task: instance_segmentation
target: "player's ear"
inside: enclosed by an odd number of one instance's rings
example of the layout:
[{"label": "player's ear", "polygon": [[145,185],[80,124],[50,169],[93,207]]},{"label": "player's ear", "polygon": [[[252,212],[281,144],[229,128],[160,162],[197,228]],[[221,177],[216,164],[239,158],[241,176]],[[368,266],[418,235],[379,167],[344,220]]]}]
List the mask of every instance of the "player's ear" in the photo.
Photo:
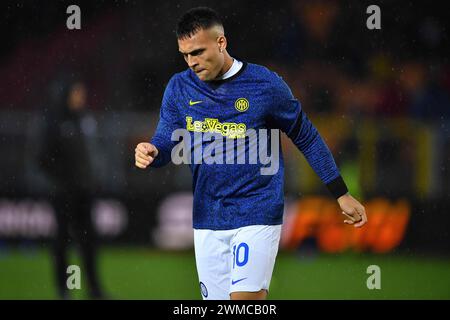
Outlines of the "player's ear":
[{"label": "player's ear", "polygon": [[227,41],[225,37],[225,36],[222,35],[217,38],[217,42],[219,49],[220,52],[224,52],[222,51],[225,50],[227,45]]}]

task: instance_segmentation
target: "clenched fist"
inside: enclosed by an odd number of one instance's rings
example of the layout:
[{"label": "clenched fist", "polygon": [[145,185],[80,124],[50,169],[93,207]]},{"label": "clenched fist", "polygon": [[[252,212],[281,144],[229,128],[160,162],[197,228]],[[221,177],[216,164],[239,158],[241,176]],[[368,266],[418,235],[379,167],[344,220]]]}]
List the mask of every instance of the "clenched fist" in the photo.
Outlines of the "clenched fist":
[{"label": "clenched fist", "polygon": [[158,150],[153,144],[145,142],[143,142],[138,144],[135,150],[135,165],[139,168],[144,169],[152,163],[157,156],[158,154]]}]

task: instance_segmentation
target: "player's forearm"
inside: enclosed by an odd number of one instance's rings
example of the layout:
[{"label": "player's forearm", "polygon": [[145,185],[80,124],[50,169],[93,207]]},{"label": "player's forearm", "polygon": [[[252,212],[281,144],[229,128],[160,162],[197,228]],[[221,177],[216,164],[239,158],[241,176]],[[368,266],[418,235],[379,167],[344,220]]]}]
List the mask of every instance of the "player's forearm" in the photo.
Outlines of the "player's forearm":
[{"label": "player's forearm", "polygon": [[317,130],[307,117],[302,113],[302,121],[300,129],[296,137],[291,138],[298,148],[304,155],[310,165],[319,177],[336,199],[348,192],[347,186],[341,176],[338,169],[332,154]]},{"label": "player's forearm", "polygon": [[307,149],[303,150],[305,157],[310,165],[336,199],[348,192],[347,186],[342,178],[332,155],[330,151],[318,133],[313,143],[311,143]]}]

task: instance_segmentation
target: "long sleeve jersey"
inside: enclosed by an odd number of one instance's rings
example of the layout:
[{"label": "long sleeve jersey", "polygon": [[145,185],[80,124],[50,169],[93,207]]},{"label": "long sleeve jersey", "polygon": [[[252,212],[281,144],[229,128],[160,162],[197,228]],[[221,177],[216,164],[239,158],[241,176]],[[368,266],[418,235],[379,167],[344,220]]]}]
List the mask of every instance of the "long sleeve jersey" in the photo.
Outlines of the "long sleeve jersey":
[{"label": "long sleeve jersey", "polygon": [[[150,142],[156,146],[159,152],[151,166],[160,167],[171,161],[172,150],[180,142],[172,139],[172,133],[178,129],[185,129],[192,139],[190,167],[192,173],[194,201],[193,210],[193,227],[197,229],[226,230],[252,225],[276,225],[282,223],[284,203],[284,167],[281,146],[276,150],[271,150],[271,129],[282,130],[304,155],[310,165],[336,198],[346,193],[347,189],[331,153],[316,129],[303,111],[300,103],[280,76],[262,66],[245,62],[237,74],[227,79],[207,82],[201,81],[192,70],[188,69],[173,76],[166,87],[162,102],[159,120],[156,131]],[[195,134],[215,133],[224,137],[224,141],[228,140],[249,139],[246,133],[253,128],[259,137],[264,137],[267,141],[254,149],[250,143],[245,143],[243,151],[247,154],[245,163],[238,162],[239,151],[231,155],[235,161],[227,162],[224,155],[223,163],[208,163],[194,159],[195,147],[205,150],[213,143],[214,139],[195,140]],[[277,171],[272,174],[261,174],[261,168],[268,166],[258,156],[256,163],[248,161],[255,151],[259,152],[261,145],[267,146],[267,152],[278,152],[279,165]],[[269,130],[266,135],[260,135],[261,129]]]}]

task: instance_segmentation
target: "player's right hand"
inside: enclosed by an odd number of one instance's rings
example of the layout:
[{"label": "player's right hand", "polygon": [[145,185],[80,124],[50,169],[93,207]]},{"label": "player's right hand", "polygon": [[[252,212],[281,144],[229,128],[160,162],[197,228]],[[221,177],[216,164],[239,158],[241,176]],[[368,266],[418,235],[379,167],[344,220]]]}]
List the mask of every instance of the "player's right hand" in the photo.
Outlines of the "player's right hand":
[{"label": "player's right hand", "polygon": [[139,168],[144,169],[152,163],[158,154],[158,150],[153,144],[145,142],[143,142],[138,144],[135,150],[135,165]]}]

